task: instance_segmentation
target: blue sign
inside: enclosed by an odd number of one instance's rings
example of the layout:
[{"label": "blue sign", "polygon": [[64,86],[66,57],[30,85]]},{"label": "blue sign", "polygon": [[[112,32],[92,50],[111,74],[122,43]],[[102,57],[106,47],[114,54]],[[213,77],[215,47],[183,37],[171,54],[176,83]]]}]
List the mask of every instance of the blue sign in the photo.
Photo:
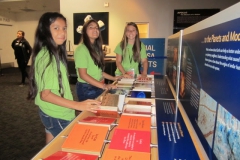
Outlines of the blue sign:
[{"label": "blue sign", "polygon": [[176,104],[175,100],[160,100],[156,99],[156,109],[157,121],[158,143],[159,159],[162,160],[200,160],[200,158],[194,145],[187,128],[181,115],[179,110],[176,106]]},{"label": "blue sign", "polygon": [[184,35],[182,39],[181,72],[179,79],[180,79],[179,97],[184,108],[207,154],[211,160],[222,159],[239,159],[240,153],[239,146],[240,148],[240,113],[239,109],[240,99],[240,35],[240,18],[192,33]]},{"label": "blue sign", "polygon": [[164,55],[165,42],[165,38],[142,38],[141,41],[145,44],[148,58],[148,74],[155,75],[163,75],[164,73],[164,60],[166,57]]}]

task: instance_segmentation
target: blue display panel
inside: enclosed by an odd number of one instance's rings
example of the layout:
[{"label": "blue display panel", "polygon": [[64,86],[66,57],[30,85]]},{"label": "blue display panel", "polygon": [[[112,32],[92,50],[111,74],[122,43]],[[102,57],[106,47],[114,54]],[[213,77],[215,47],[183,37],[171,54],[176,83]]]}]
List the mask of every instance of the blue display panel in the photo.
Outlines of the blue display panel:
[{"label": "blue display panel", "polygon": [[158,145],[159,159],[162,160],[198,160],[200,159],[198,155],[192,140],[187,129],[182,117],[178,109],[178,107],[176,107],[175,100],[160,100],[156,99],[157,130],[158,134]]},{"label": "blue display panel", "polygon": [[179,91],[179,98],[202,144],[209,158],[213,160],[220,159],[239,159],[240,155],[240,127],[239,123],[240,115],[239,109],[240,99],[240,50],[240,19],[236,19],[212,27],[188,34],[183,36],[182,52],[181,59],[181,71],[179,79],[180,84]]},{"label": "blue display panel", "polygon": [[147,53],[148,61],[148,74],[155,75],[163,75],[164,73],[164,60],[166,57],[164,55],[165,42],[165,38],[142,38],[141,41],[145,44]]},{"label": "blue display panel", "polygon": [[166,76],[160,75],[155,75],[154,77],[155,93],[155,98],[168,99],[174,99],[172,92],[167,81]]}]

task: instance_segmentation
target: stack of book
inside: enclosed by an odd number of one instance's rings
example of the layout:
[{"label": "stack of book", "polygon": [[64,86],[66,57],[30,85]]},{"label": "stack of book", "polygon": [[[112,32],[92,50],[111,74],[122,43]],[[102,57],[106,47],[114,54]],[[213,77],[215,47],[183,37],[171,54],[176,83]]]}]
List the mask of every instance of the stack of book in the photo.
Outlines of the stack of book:
[{"label": "stack of book", "polygon": [[152,117],[151,118],[151,126],[156,126],[156,110],[155,101],[154,99],[144,98],[145,99],[139,98],[125,98],[125,106],[124,104],[122,115],[140,116]]},{"label": "stack of book", "polygon": [[134,83],[133,86],[132,90],[135,91],[146,91],[150,92],[154,91],[154,85],[151,83],[147,83],[143,82],[141,83]]},{"label": "stack of book", "polygon": [[[70,130],[61,135],[61,143],[58,144],[59,148],[53,151],[45,157],[42,158],[49,160],[60,159],[73,160],[77,159],[82,160],[136,160],[145,160],[156,159],[156,148],[152,148],[150,147],[157,143],[155,100],[148,98],[140,99],[142,98],[130,98],[126,96],[126,94],[117,93],[117,91],[110,90],[105,92],[97,98],[102,102],[100,108],[94,113],[86,111],[82,112],[74,122],[68,130]],[[130,91],[132,91],[138,87],[142,87],[146,85],[150,86],[153,82],[153,78],[149,77],[148,80],[139,79],[129,80],[122,79],[118,85],[131,85]],[[119,87],[117,89],[123,90],[124,88]],[[147,90],[151,90],[149,86]],[[128,81],[128,83],[124,82]]]},{"label": "stack of book", "polygon": [[143,91],[154,92],[154,79],[153,75],[149,75],[145,78],[141,78],[139,75],[136,79],[133,85],[133,89],[131,90],[136,91]]},{"label": "stack of book", "polygon": [[113,135],[108,148],[105,150],[102,158],[107,160],[121,159],[136,160],[142,159],[146,160],[150,160],[151,158],[151,118],[149,117],[140,116],[136,116],[122,115],[119,121],[119,123],[117,127],[114,131]]},{"label": "stack of book", "polygon": [[152,112],[153,107],[151,106],[153,106],[152,101],[154,100],[150,99],[146,99],[130,98],[126,98],[125,102],[126,102],[124,106],[123,105],[123,109],[122,114],[124,115],[128,114],[129,115],[146,115],[151,116],[153,111]]},{"label": "stack of book", "polygon": [[118,117],[120,116],[119,113],[122,112],[123,104],[124,106],[125,95],[112,94],[110,93],[106,93],[102,95],[100,99],[101,100],[101,104],[100,109],[98,109],[96,114],[97,116],[112,117]]},{"label": "stack of book", "polygon": [[[147,75],[147,77],[146,78],[142,78],[141,75],[137,75],[137,78],[123,78],[120,80],[116,82],[117,89],[115,89],[108,92],[112,94],[117,94],[124,95],[129,97],[146,98],[151,98],[155,96],[154,80],[154,76],[152,75]],[[144,95],[139,95],[138,92],[144,92]]]},{"label": "stack of book", "polygon": [[93,125],[83,124],[76,123],[73,127],[63,144],[62,147],[62,151],[77,153],[88,154],[92,155],[101,156],[103,151],[105,138],[106,139],[107,139],[109,132],[109,127],[103,126],[97,124]]},{"label": "stack of book", "polygon": [[78,122],[73,125],[73,127],[67,136],[65,141],[63,142],[62,147],[62,151],[74,153],[79,153],[83,154],[94,155],[100,157],[101,157],[104,147],[105,142],[108,138],[108,136],[111,130],[116,124],[116,118],[103,117],[99,116],[91,116],[91,115],[79,120],[78,121]]}]

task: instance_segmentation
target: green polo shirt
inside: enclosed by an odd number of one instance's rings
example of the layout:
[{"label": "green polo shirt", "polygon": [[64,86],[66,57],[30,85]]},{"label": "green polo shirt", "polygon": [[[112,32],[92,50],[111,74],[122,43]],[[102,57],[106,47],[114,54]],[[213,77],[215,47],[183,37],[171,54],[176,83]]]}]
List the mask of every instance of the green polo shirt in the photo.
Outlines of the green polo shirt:
[{"label": "green polo shirt", "polygon": [[[40,95],[41,91],[48,89],[53,93],[59,96],[60,96],[59,89],[58,76],[56,60],[53,56],[52,61],[48,67],[47,65],[50,59],[50,56],[47,49],[44,47],[38,54],[36,57],[35,62],[35,76],[38,92],[35,99],[35,104],[39,106],[42,111],[46,114],[52,117],[70,121],[74,119],[75,117],[75,110],[68,108],[60,106],[41,100]],[[73,98],[68,79],[67,71],[65,66],[61,62],[60,65],[60,72],[62,77],[62,81],[64,96],[64,98],[71,100],[73,100]]]},{"label": "green polo shirt", "polygon": [[[121,63],[125,71],[130,71],[128,70],[134,69],[135,73],[135,74],[139,74],[139,67],[138,69],[139,63],[134,61],[133,56],[133,49],[132,51],[133,45],[129,44],[128,44],[126,48],[126,53],[125,53],[123,58],[122,59],[122,63]],[[146,49],[145,45],[142,42],[141,44],[141,48],[140,55],[141,59],[147,58]],[[123,51],[121,47],[120,46],[120,42],[116,47],[114,51],[115,53],[120,55],[123,56]],[[117,68],[115,72],[115,75],[122,75],[122,74],[118,68]]]},{"label": "green polo shirt", "polygon": [[98,81],[100,81],[102,78],[102,69],[101,69],[96,65],[95,65],[93,60],[91,56],[90,57],[90,53],[86,46],[82,43],[76,48],[76,49],[74,53],[74,58],[76,71],[78,78],[76,79],[80,82],[87,83],[87,82],[80,78],[78,70],[78,68],[86,68],[87,70],[87,74]]}]

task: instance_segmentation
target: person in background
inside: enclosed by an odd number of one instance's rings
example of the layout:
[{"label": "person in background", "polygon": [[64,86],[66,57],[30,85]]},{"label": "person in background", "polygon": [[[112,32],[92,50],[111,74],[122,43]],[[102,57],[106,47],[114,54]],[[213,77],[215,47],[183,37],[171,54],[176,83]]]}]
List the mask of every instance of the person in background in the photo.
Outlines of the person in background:
[{"label": "person in background", "polygon": [[28,100],[34,99],[37,106],[39,106],[39,115],[44,126],[46,131],[46,143],[48,143],[62,131],[75,117],[75,110],[81,111],[85,110],[93,112],[96,112],[96,109],[99,109],[100,102],[95,100],[88,100],[81,102],[73,101],[73,97],[68,79],[66,46],[67,30],[66,18],[62,14],[55,12],[47,12],[42,15],[39,21],[36,31],[35,35],[35,39],[32,56],[32,66],[31,64],[29,79],[30,77],[30,90],[28,96]]},{"label": "person in background", "polygon": [[104,81],[105,78],[114,81],[118,79],[118,77],[114,77],[104,72],[104,54],[102,50],[102,39],[100,31],[99,26],[96,20],[92,19],[90,19],[84,23],[82,31],[81,41],[79,45],[76,49],[74,55],[75,65],[78,78],[77,79],[76,88],[77,94],[79,101],[82,101],[88,99],[94,99],[96,98],[103,93],[104,90],[108,90],[114,88],[116,88],[116,86],[112,84],[105,84]]},{"label": "person in background", "polygon": [[128,23],[127,22],[126,28],[125,26],[123,37],[121,41],[116,47],[114,51],[116,54],[116,64],[117,68],[115,72],[115,75],[121,75],[125,78],[134,78],[136,74],[137,75],[140,74],[139,71],[139,64],[142,64],[143,68],[141,75],[140,79],[141,78],[145,79],[147,77],[148,63],[145,45],[140,41],[138,28],[136,24],[132,22]]},{"label": "person in background", "polygon": [[15,59],[17,59],[18,66],[21,72],[22,77],[21,82],[19,86],[22,87],[25,85],[25,78],[28,78],[28,74],[26,70],[27,66],[29,60],[31,55],[32,49],[30,45],[26,39],[25,38],[25,32],[20,30],[17,33],[17,38],[14,40],[13,41],[11,45],[14,51],[15,57]]}]

